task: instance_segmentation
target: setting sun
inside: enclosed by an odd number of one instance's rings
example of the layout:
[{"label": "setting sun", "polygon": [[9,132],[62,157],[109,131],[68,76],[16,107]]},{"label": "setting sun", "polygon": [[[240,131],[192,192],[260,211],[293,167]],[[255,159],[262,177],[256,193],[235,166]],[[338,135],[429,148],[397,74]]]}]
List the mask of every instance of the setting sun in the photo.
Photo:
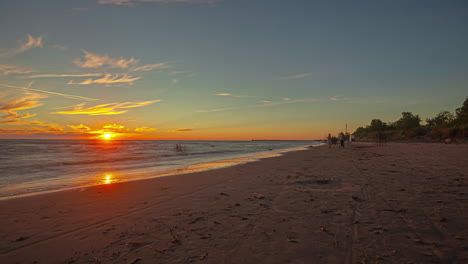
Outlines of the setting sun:
[{"label": "setting sun", "polygon": [[103,133],[102,138],[106,139],[110,139],[114,136],[112,134],[106,133],[108,134],[104,134]]}]

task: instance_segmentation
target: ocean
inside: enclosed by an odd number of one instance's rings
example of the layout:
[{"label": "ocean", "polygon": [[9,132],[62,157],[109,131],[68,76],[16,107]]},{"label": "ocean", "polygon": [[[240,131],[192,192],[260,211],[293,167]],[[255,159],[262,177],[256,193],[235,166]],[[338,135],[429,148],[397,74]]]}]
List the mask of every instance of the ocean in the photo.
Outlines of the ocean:
[{"label": "ocean", "polygon": [[278,156],[285,152],[303,149],[309,146],[316,146],[322,144],[317,141],[173,141],[151,140],[20,140],[0,139],[0,199],[5,199],[82,187],[181,174],[230,166],[253,161],[263,158]]}]

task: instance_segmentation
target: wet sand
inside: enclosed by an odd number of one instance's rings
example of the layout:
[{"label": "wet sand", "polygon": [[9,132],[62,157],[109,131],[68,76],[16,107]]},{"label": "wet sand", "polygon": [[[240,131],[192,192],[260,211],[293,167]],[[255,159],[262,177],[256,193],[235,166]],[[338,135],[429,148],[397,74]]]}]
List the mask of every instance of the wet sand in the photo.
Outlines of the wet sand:
[{"label": "wet sand", "polygon": [[382,147],[372,143],[354,143],[344,149],[320,147],[237,166],[187,175],[180,175],[155,179],[106,185],[8,200],[0,201],[0,263],[275,263],[468,263],[468,145],[455,145],[412,143],[390,143]]}]

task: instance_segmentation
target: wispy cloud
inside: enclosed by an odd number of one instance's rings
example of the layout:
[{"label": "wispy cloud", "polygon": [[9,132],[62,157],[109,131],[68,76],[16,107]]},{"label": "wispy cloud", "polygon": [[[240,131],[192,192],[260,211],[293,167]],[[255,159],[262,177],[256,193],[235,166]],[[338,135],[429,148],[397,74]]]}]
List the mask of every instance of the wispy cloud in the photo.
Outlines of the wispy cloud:
[{"label": "wispy cloud", "polygon": [[43,41],[42,36],[40,36],[36,38],[28,34],[27,39],[24,41],[19,41],[19,47],[7,50],[6,52],[2,53],[0,53],[0,57],[4,58],[7,57],[11,57],[24,52],[33,48],[39,47],[42,48],[43,46]]},{"label": "wispy cloud", "polygon": [[227,108],[219,109],[212,109],[198,110],[194,112],[202,113],[206,113],[222,111],[231,111],[235,110],[252,108],[265,107],[269,107],[286,104],[299,103],[307,103],[318,102],[322,100],[314,98],[294,99],[288,98],[284,98],[278,101],[261,101],[257,102],[262,104],[246,105],[240,106]]},{"label": "wispy cloud", "polygon": [[85,108],[85,103],[69,107],[72,109],[57,112],[53,112],[53,114],[79,115],[88,115],[92,116],[97,115],[112,115],[123,114],[129,111],[126,109],[133,108],[147,106],[160,101],[161,100],[151,100],[153,101],[133,102],[115,103],[103,104]]},{"label": "wispy cloud", "polygon": [[74,77],[97,77],[105,75],[101,73],[85,73],[83,74],[38,74],[26,76],[25,78],[31,79],[36,78],[55,78]]},{"label": "wispy cloud", "polygon": [[141,133],[146,133],[151,132],[157,130],[157,128],[145,127],[138,127],[140,128],[135,128],[135,130],[133,131]]},{"label": "wispy cloud", "polygon": [[232,97],[241,98],[252,98],[256,96],[242,95],[236,95],[229,93],[218,93],[213,95],[220,96]]},{"label": "wispy cloud", "polygon": [[332,101],[348,101],[352,99],[350,98],[342,97],[332,96],[334,97],[330,97],[329,100]]},{"label": "wispy cloud", "polygon": [[132,84],[137,80],[141,79],[141,77],[135,77],[125,74],[121,75],[117,74],[113,75],[111,74],[107,74],[101,78],[97,79],[87,79],[83,81],[78,83],[74,83],[73,81],[70,81],[66,84],[77,84],[81,85],[100,84],[109,84],[107,85],[116,84],[124,84],[122,83]]},{"label": "wispy cloud", "polygon": [[26,95],[18,99],[5,102],[0,102],[0,111],[6,112],[6,115],[2,116],[2,118],[7,119],[0,122],[1,123],[8,124],[19,123],[23,119],[35,116],[35,114],[31,114],[27,113],[22,115],[16,112],[18,111],[30,109],[42,106],[43,104],[39,99],[47,97],[41,94],[33,93],[25,93]]},{"label": "wispy cloud", "polygon": [[134,5],[138,2],[143,2],[164,3],[199,3],[212,4],[217,2],[219,0],[98,0],[97,3],[100,4],[106,4],[121,5],[125,5],[129,6]]},{"label": "wispy cloud", "polygon": [[1,71],[4,75],[15,74],[28,74],[34,72],[34,70],[29,69],[25,69],[17,67],[12,65],[8,65],[0,64],[0,73]]},{"label": "wispy cloud", "polygon": [[161,63],[153,64],[149,64],[137,67],[130,69],[130,71],[150,71],[156,69],[168,69],[172,67],[169,62],[163,62]]},{"label": "wispy cloud", "polygon": [[91,130],[91,128],[82,124],[78,125],[66,125],[69,127],[73,129],[74,131],[87,132]]},{"label": "wispy cloud", "polygon": [[39,125],[39,126],[47,128],[45,129],[35,128],[31,128],[39,132],[45,133],[54,132],[59,132],[63,131],[63,128],[61,126],[54,124],[46,124],[42,123],[37,125]]},{"label": "wispy cloud", "polygon": [[140,61],[134,58],[126,59],[122,57],[118,58],[111,58],[106,54],[102,54],[92,53],[84,50],[80,50],[85,54],[83,59],[78,58],[73,60],[73,63],[80,67],[85,68],[96,68],[106,66],[113,68],[128,69],[130,66],[135,65]]},{"label": "wispy cloud", "polygon": [[193,128],[180,128],[178,129],[177,129],[169,131],[167,132],[188,132],[193,131]]},{"label": "wispy cloud", "polygon": [[312,73],[301,73],[303,74],[298,74],[292,75],[281,77],[282,80],[287,80],[296,79],[308,77],[312,75]]},{"label": "wispy cloud", "polygon": [[80,96],[66,94],[48,91],[45,90],[35,89],[28,87],[12,86],[14,85],[1,84],[0,82],[0,86],[27,91],[37,92],[50,95],[59,96],[70,99],[81,100],[92,101],[96,101],[100,99],[98,99]]},{"label": "wispy cloud", "polygon": [[[1,117],[7,120],[5,120],[0,122],[0,123],[7,124],[20,124],[22,119],[28,118],[31,117],[36,116],[36,114],[30,114],[28,113],[21,115],[15,112],[6,112],[7,114]],[[30,124],[32,123],[28,123],[26,124]]]},{"label": "wispy cloud", "polygon": [[0,103],[0,111],[4,111],[9,112],[34,108],[44,105],[37,99],[45,98],[46,96],[40,94],[34,93],[26,93],[25,96],[18,99],[3,103],[4,102]]}]

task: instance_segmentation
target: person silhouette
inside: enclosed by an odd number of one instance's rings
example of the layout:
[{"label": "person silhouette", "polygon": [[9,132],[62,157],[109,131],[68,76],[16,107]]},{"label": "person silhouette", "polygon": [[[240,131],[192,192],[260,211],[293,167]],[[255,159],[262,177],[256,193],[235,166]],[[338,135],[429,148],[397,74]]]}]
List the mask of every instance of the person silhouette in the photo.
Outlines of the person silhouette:
[{"label": "person silhouette", "polygon": [[343,132],[340,132],[338,136],[338,138],[340,142],[340,145],[343,149],[344,147],[345,136]]}]

